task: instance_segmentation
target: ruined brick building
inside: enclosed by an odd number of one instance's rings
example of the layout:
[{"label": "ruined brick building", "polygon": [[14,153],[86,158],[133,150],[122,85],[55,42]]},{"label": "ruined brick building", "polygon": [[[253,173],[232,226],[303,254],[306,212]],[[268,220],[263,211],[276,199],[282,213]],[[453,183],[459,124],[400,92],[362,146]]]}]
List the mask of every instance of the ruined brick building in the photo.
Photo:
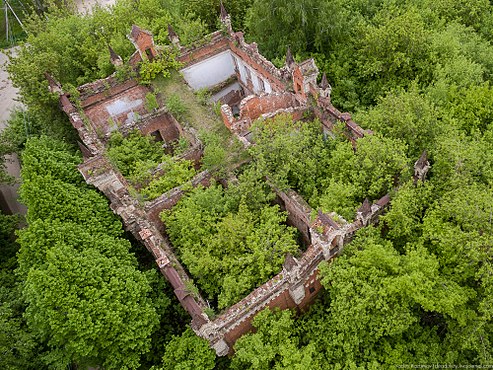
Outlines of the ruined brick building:
[{"label": "ruined brick building", "polygon": [[[219,356],[230,353],[236,340],[252,328],[251,322],[256,313],[267,307],[291,308],[301,310],[311,303],[322,287],[318,279],[318,263],[334,258],[357,230],[375,221],[389,202],[388,195],[371,204],[367,199],[359,209],[355,222],[335,221],[330,215],[319,212],[314,222],[310,217],[312,211],[306,202],[293,191],[276,191],[281,208],[288,212],[288,222],[299,229],[308,247],[300,257],[286,256],[282,271],[239,302],[225,310],[213,319],[206,315],[208,305],[201,296],[187,290],[188,275],[173,251],[158,216],[161,211],[172,208],[183,194],[182,188],[178,187],[149,202],[140,202],[131,194],[126,180],[105,156],[105,146],[110,133],[117,130],[125,134],[136,128],[144,134],[151,134],[164,143],[185,135],[192,144],[181,156],[199,163],[202,149],[194,131],[183,127],[164,106],[148,111],[145,107],[145,98],[151,88],[141,85],[134,79],[119,81],[115,75],[78,87],[79,97],[75,99],[66,94],[53,78],[47,74],[51,90],[59,94],[61,107],[80,136],[80,147],[85,159],[79,168],[86,181],[99,189],[110,200],[112,210],[121,217],[125,226],[153,255],[159,269],[172,286],[177,297],[192,319],[191,325],[196,334],[208,340]],[[336,122],[343,122],[348,138],[354,141],[369,133],[358,126],[348,113],[342,113],[332,106],[330,99],[331,88],[325,75],[317,82],[319,71],[312,58],[297,64],[288,49],[284,67],[277,68],[260,54],[255,43],[246,43],[241,32],[233,32],[230,17],[221,5],[221,20],[224,29],[208,36],[208,42],[192,48],[182,47],[178,36],[169,25],[168,32],[172,47],[179,51],[178,60],[184,65],[180,71],[186,83],[194,90],[207,89],[213,92],[212,100],[221,102],[221,116],[224,123],[246,146],[250,145],[250,126],[255,119],[272,117],[280,113],[290,113],[295,120],[301,118],[304,112],[311,111],[322,122],[324,130],[330,131]],[[128,37],[137,49],[128,62],[135,67],[142,60],[156,58],[160,53],[150,33],[134,25]],[[191,180],[192,185],[208,185],[211,175],[205,170]],[[118,67],[124,62],[110,47],[111,61]],[[426,157],[419,160],[422,168],[426,168]],[[422,176],[422,171],[415,176]]]}]

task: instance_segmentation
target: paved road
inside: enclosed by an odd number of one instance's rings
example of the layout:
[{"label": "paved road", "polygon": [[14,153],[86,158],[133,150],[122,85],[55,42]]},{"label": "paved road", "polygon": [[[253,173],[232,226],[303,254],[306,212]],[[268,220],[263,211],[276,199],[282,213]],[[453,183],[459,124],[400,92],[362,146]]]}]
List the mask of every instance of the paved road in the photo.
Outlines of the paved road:
[{"label": "paved road", "polygon": [[[5,69],[5,64],[8,60],[8,56],[0,51],[0,131],[4,129],[11,111],[16,106],[21,106],[21,104],[15,100],[19,91],[12,86],[11,82]],[[25,214],[26,208],[18,202],[17,190],[19,185],[17,184],[12,186],[4,185],[0,185],[0,208],[7,213],[20,213]],[[16,155],[6,156],[7,172],[18,179],[20,168],[18,159]]]},{"label": "paved road", "polygon": [[7,120],[10,113],[10,109],[17,103],[13,100],[17,97],[18,90],[13,87],[6,71],[4,65],[8,60],[7,55],[0,51],[0,65],[2,66],[0,70],[0,131],[4,129],[5,125],[5,120]]}]

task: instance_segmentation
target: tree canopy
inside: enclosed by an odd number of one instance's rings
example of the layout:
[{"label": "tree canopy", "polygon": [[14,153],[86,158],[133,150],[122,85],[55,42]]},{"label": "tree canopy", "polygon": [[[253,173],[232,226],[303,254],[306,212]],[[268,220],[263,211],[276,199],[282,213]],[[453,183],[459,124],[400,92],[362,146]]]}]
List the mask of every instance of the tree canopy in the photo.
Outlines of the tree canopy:
[{"label": "tree canopy", "polygon": [[286,213],[280,211],[279,206],[268,204],[274,198],[272,193],[255,173],[247,170],[239,179],[237,184],[233,182],[225,189],[220,185],[213,185],[207,188],[198,188],[181,200],[170,212],[166,211],[161,214],[171,240],[180,257],[201,289],[207,294],[208,298],[217,301],[217,307],[221,309],[235,303],[258,285],[263,283],[280,271],[286,252],[296,254],[299,249],[296,240],[295,229],[285,225]]},{"label": "tree canopy", "polygon": [[[312,56],[332,84],[332,103],[341,110],[351,111],[357,123],[375,133],[358,140],[354,147],[339,135],[325,135],[318,122],[295,122],[283,115],[253,128],[252,162],[236,182],[191,190],[171,212],[162,215],[174,247],[201,290],[219,309],[228,306],[281,270],[285,252],[298,253],[295,230],[285,225],[286,216],[275,204],[264,177],[282,189],[295,188],[316,210],[333,211],[350,220],[365,197],[374,200],[389,192],[393,195],[390,207],[377,226],[361,230],[335,261],[319,266],[324,290],[309,312],[299,317],[288,311],[262,311],[253,322],[256,330],[237,341],[233,358],[219,363],[205,343],[184,326],[183,313],[172,304],[163,282],[142,265],[103,196],[85,184],[76,169],[81,159],[73,148],[75,132],[58,109],[56,97],[49,93],[43,73],[50,72],[73,94],[75,86],[112,74],[108,44],[126,60],[134,50],[125,36],[133,23],[152,31],[158,44],[168,44],[166,24],[171,23],[185,45],[195,44],[208,31],[216,29],[219,1],[120,0],[112,9],[97,9],[83,18],[58,5],[26,22],[30,35],[8,68],[27,110],[14,113],[0,139],[0,155],[21,150],[23,167],[21,195],[28,208],[27,227],[14,235],[18,219],[1,215],[0,355],[6,367],[24,369],[74,365],[113,368],[148,368],[153,365],[165,368],[300,369],[378,369],[410,364],[490,365],[493,361],[492,260],[493,129],[492,122],[493,26],[492,6],[488,0],[347,0],[282,2],[278,0],[224,1],[235,28],[245,27],[247,40],[257,41],[262,54],[282,66],[288,45],[298,61]],[[149,198],[193,176],[189,165],[177,169],[151,140],[130,135],[128,142],[117,136],[109,154],[125,176],[141,180],[161,161],[173,175],[149,190]],[[203,165],[216,169],[232,155],[211,135]],[[425,150],[432,165],[425,182],[412,182],[412,165]]]},{"label": "tree canopy", "polygon": [[149,296],[151,289],[147,275],[138,270],[136,258],[129,253],[130,243],[122,237],[121,224],[110,211],[103,196],[84,184],[75,167],[80,158],[71,152],[67,145],[45,137],[28,140],[22,156],[23,163],[21,197],[28,207],[28,227],[19,232],[19,271],[22,277],[22,293],[27,305],[25,316],[29,328],[51,349],[42,360],[49,366],[62,367],[74,363],[85,365],[103,364],[107,368],[137,368],[140,363],[140,356],[150,350],[150,336],[156,328],[159,316]]}]

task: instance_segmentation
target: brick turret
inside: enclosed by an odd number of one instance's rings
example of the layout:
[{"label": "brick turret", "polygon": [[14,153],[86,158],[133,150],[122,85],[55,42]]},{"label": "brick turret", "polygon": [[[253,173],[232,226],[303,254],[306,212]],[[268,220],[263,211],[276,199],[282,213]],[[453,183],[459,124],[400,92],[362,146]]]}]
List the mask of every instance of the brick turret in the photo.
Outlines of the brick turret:
[{"label": "brick turret", "polygon": [[180,42],[179,37],[174,30],[170,24],[169,23],[167,27],[168,33],[168,37],[171,42],[173,46],[180,48]]},{"label": "brick turret", "polygon": [[322,78],[320,86],[320,97],[330,99],[331,89],[331,87],[327,79],[326,74],[324,71]]},{"label": "brick turret", "polygon": [[108,47],[110,55],[110,62],[116,67],[123,65],[123,61],[121,57],[114,51],[110,45],[108,45]]},{"label": "brick turret", "polygon": [[226,10],[222,1],[220,3],[220,19],[221,21],[225,26],[228,32],[228,33],[232,34],[233,32],[231,21],[231,17]]},{"label": "brick turret", "polygon": [[136,25],[133,25],[131,32],[128,36],[129,39],[133,44],[144,61],[146,59],[151,60],[153,59],[158,55],[155,49],[153,37],[151,32],[142,29]]}]

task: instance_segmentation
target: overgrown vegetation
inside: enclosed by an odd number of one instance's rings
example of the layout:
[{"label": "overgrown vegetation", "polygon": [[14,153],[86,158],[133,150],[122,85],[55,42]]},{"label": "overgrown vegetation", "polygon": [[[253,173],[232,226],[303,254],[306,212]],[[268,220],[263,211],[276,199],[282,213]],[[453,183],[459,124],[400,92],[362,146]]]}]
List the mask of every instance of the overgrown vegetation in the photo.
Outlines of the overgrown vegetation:
[{"label": "overgrown vegetation", "polygon": [[29,329],[38,341],[46,346],[38,355],[42,362],[51,367],[65,367],[73,363],[82,364],[86,366],[102,364],[109,368],[138,367],[141,355],[150,350],[150,335],[156,330],[159,314],[149,296],[151,289],[149,282],[152,272],[144,273],[138,270],[135,257],[129,253],[130,243],[123,238],[122,225],[108,208],[107,200],[84,183],[76,168],[81,159],[65,144],[46,137],[28,140],[23,156],[21,198],[28,208],[27,220],[28,227],[19,232],[18,272],[21,280],[22,296],[27,306],[24,315]]},{"label": "overgrown vegetation", "polygon": [[334,139],[329,136],[325,138],[321,130],[320,121],[294,123],[289,115],[282,115],[268,121],[259,121],[253,129],[255,144],[249,150],[259,171],[267,176],[278,186],[285,189],[292,188],[300,192],[314,209],[322,208],[326,212],[335,211],[350,221],[354,218],[356,209],[366,197],[373,200],[382,197],[400,183],[406,182],[410,176],[409,165],[405,145],[399,140],[375,135],[367,136],[358,140],[356,152],[350,142],[340,134]]},{"label": "overgrown vegetation", "polygon": [[150,85],[155,78],[159,75],[165,78],[170,77],[171,73],[171,70],[176,70],[180,68],[181,64],[177,60],[177,55],[169,49],[164,52],[152,60],[145,59],[141,62],[139,66],[139,70],[140,82],[145,85]]},{"label": "overgrown vegetation", "polygon": [[[299,61],[311,55],[330,79],[334,106],[352,112],[356,122],[376,133],[359,141],[355,153],[348,142],[324,138],[316,124],[294,124],[281,117],[269,127],[260,125],[255,133],[258,147],[251,150],[259,176],[269,174],[278,184],[298,189],[312,205],[351,218],[364,197],[377,198],[399,184],[399,191],[393,195],[391,207],[378,226],[361,231],[330,266],[320,267],[324,291],[309,313],[295,320],[291,312],[263,312],[253,321],[257,331],[238,340],[231,363],[221,363],[222,368],[245,369],[301,368],[305,369],[390,368],[408,364],[491,365],[493,349],[492,221],[493,147],[492,112],[492,5],[486,0],[380,0],[282,1],[278,0],[224,1],[236,29],[246,26],[246,36],[257,43],[262,53],[281,66],[289,45]],[[148,368],[163,359],[163,368],[219,368],[206,344],[179,325],[178,333],[170,331],[164,323],[175,323],[176,314],[163,309],[171,305],[162,288],[153,290],[149,273],[139,271],[118,223],[108,208],[106,200],[85,185],[74,167],[81,159],[63,144],[33,137],[44,134],[74,143],[74,132],[47,88],[44,72],[51,72],[67,89],[112,73],[107,43],[126,60],[134,49],[125,36],[133,22],[153,32],[157,44],[168,44],[166,24],[171,23],[184,45],[193,43],[208,30],[216,29],[219,1],[121,1],[111,10],[96,9],[88,18],[74,15],[60,7],[25,23],[31,35],[9,68],[27,113],[15,113],[0,140],[1,154],[23,150],[23,197],[28,206],[28,227],[19,233],[20,252],[15,263],[14,219],[2,217],[2,268],[0,353],[5,367],[22,369],[54,367]],[[281,266],[281,248],[264,262],[263,236],[279,237],[281,214],[268,203],[259,187],[241,178],[238,187],[198,189],[184,199],[164,220],[175,227],[173,238],[183,260],[189,258],[203,270],[192,272],[203,290],[216,297],[224,290],[220,305],[242,296]],[[175,93],[188,109],[182,122],[200,130],[206,144],[204,167],[225,175],[239,159],[231,155],[237,148],[218,118],[185,87],[175,72],[165,81],[159,76],[153,83],[165,97]],[[423,150],[427,150],[432,166],[426,183],[414,185],[409,178],[411,166]],[[149,154],[156,165],[163,155],[136,145],[130,157],[145,164]],[[137,171],[123,153],[119,159],[124,170]],[[235,258],[245,245],[254,248],[245,260]],[[158,353],[157,359],[141,354],[147,351]],[[157,332],[158,314],[162,312],[161,331]]]},{"label": "overgrown vegetation", "polygon": [[219,176],[226,176],[228,172],[233,170],[241,163],[249,159],[249,156],[243,146],[229,131],[224,125],[219,114],[214,112],[215,106],[209,102],[205,102],[202,95],[205,95],[205,91],[195,95],[183,82],[183,79],[174,71],[169,79],[165,79],[159,78],[154,81],[153,86],[155,90],[168,97],[166,105],[170,111],[180,119],[180,123],[186,126],[190,126],[197,131],[200,139],[205,146],[202,161],[202,168],[211,171]]},{"label": "overgrown vegetation", "polygon": [[134,187],[137,187],[140,194],[146,200],[151,200],[156,198],[163,194],[167,191],[188,181],[195,175],[195,171],[192,161],[188,160],[174,158],[170,155],[164,153],[161,142],[157,142],[150,136],[142,136],[139,131],[133,131],[126,138],[119,132],[113,133],[109,141],[107,154],[110,159]]},{"label": "overgrown vegetation", "polygon": [[280,271],[286,253],[297,254],[299,247],[296,242],[296,234],[294,229],[285,225],[286,214],[280,211],[278,206],[269,204],[273,197],[273,193],[253,171],[248,170],[239,177],[239,183],[231,183],[226,190],[220,185],[197,189],[181,200],[171,212],[165,211],[161,216],[166,225],[171,240],[181,259],[208,298],[217,301],[217,307],[221,309],[236,302],[258,285],[264,282]]}]

